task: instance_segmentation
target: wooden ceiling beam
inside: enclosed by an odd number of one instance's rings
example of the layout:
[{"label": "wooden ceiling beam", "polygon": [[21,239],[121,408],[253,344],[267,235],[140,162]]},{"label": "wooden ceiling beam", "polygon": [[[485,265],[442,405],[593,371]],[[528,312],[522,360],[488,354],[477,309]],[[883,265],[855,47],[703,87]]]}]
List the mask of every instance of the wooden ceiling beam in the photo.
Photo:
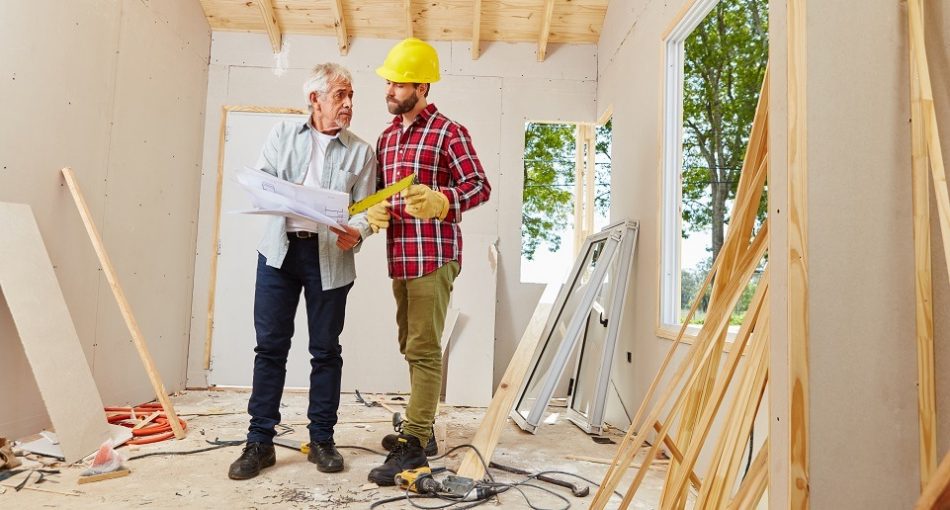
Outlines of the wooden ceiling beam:
[{"label": "wooden ceiling beam", "polygon": [[545,0],[545,9],[541,30],[539,37],[537,56],[539,62],[543,62],[545,60],[547,47],[553,16],[554,0]]},{"label": "wooden ceiling beam", "polygon": [[344,12],[342,4],[342,0],[331,0],[331,8],[334,19],[333,23],[337,34],[339,50],[341,55],[347,55],[349,47],[347,30],[344,16]]},{"label": "wooden ceiling beam", "polygon": [[262,17],[264,21],[265,28],[271,43],[274,53],[280,53],[282,45],[282,36],[280,28],[277,22],[272,0],[255,0],[255,2],[261,12]]},{"label": "wooden ceiling beam", "polygon": [[404,6],[406,26],[406,37],[410,38],[414,37],[413,32],[412,5],[412,0],[404,0]]},{"label": "wooden ceiling beam", "polygon": [[473,23],[471,49],[472,59],[477,60],[480,55],[481,18],[481,0],[474,0],[473,17]]}]

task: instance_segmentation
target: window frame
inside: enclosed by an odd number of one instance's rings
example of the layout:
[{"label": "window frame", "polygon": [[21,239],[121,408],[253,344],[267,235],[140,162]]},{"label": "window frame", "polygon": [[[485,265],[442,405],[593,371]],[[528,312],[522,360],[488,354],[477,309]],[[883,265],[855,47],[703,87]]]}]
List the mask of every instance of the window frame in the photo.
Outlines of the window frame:
[{"label": "window frame", "polygon": [[[681,208],[682,204],[683,126],[683,101],[685,50],[685,41],[721,0],[689,0],[663,36],[663,83],[661,107],[662,137],[660,159],[661,208],[659,218],[659,258],[661,262],[658,278],[658,298],[657,335],[664,338],[675,339],[683,325],[679,318],[681,306],[681,247],[682,231]],[[688,340],[695,337],[700,328],[695,325],[688,325],[684,339]]]}]

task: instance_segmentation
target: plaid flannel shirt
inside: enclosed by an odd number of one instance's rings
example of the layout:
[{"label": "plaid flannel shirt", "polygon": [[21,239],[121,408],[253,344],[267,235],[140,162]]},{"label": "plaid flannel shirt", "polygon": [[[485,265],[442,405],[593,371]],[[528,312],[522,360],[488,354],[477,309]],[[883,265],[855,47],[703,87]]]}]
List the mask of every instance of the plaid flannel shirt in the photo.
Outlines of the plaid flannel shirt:
[{"label": "plaid flannel shirt", "polygon": [[434,219],[426,220],[417,219],[405,212],[405,202],[399,194],[391,198],[391,219],[387,234],[387,252],[390,278],[409,279],[425,275],[455,259],[461,266],[462,238],[459,224],[463,212],[488,200],[491,189],[466,128],[439,113],[434,104],[429,104],[404,131],[402,115],[397,115],[379,137],[377,145],[377,189],[381,189],[412,173],[416,174],[417,182],[441,191],[448,197],[449,211],[443,220]]}]

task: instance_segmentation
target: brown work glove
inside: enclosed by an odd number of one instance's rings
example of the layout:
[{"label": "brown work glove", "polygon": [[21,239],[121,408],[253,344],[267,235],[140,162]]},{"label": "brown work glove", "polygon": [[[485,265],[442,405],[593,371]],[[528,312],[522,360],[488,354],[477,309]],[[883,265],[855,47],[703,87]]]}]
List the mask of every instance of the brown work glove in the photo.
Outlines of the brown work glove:
[{"label": "brown work glove", "polygon": [[20,465],[21,461],[14,454],[12,450],[12,445],[4,438],[0,438],[0,470],[5,469],[11,469]]}]

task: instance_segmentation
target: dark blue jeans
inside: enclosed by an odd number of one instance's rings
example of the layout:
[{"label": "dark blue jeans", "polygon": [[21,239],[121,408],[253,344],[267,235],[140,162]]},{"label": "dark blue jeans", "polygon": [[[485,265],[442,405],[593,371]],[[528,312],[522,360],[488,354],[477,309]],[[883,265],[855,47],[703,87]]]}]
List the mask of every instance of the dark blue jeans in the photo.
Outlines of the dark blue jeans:
[{"label": "dark blue jeans", "polygon": [[289,250],[280,269],[267,266],[265,258],[259,253],[255,293],[254,316],[257,341],[252,390],[247,409],[251,417],[247,442],[272,443],[276,426],[281,420],[279,409],[286,373],[286,364],[294,329],[294,321],[302,288],[304,293],[308,319],[311,362],[308,415],[310,422],[308,427],[311,441],[318,442],[332,439],[340,400],[341,376],[343,363],[339,339],[344,323],[346,297],[353,283],[337,289],[323,291],[321,283],[317,238],[301,239],[291,236]]}]

